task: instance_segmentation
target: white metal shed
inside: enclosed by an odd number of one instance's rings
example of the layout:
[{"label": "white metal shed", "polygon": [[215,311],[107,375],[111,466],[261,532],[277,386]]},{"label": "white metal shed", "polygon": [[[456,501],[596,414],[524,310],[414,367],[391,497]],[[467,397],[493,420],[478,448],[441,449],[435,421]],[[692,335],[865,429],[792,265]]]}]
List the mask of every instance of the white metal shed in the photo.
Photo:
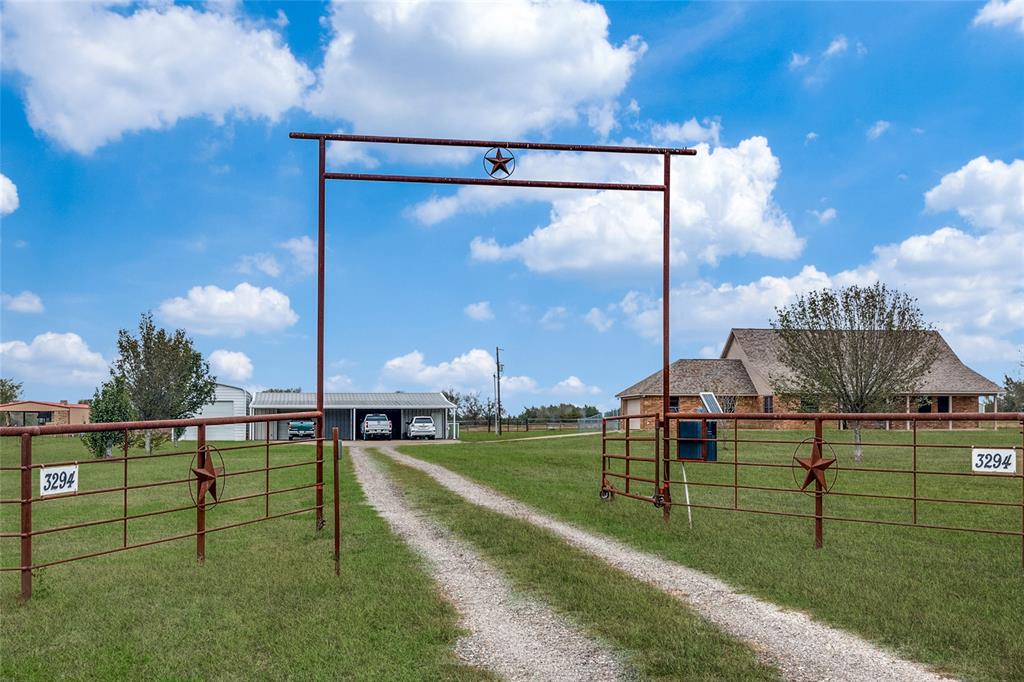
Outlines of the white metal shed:
[{"label": "white metal shed", "polygon": [[[215,395],[213,401],[205,406],[195,417],[203,417],[248,416],[252,395],[240,387],[217,383],[215,389]],[[248,436],[248,424],[231,424],[227,425],[207,426],[207,441],[239,441],[246,440]],[[197,440],[197,431],[195,427],[187,427],[181,440]]]}]

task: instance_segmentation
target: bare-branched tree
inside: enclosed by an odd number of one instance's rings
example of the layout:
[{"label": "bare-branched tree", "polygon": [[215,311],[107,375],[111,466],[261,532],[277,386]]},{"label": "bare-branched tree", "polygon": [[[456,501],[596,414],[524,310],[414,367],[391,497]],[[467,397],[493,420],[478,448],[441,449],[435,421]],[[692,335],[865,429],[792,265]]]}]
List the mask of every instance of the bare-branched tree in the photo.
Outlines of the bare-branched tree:
[{"label": "bare-branched tree", "polygon": [[[933,330],[924,320],[915,298],[877,283],[869,287],[850,286],[840,290],[826,289],[805,294],[788,306],[776,309],[776,317],[771,323],[781,343],[780,358],[789,371],[770,378],[777,396],[791,402],[844,412],[861,413],[895,409],[898,396],[912,395],[933,363],[937,338]],[[861,421],[852,421],[855,460],[860,461],[862,454]]]}]

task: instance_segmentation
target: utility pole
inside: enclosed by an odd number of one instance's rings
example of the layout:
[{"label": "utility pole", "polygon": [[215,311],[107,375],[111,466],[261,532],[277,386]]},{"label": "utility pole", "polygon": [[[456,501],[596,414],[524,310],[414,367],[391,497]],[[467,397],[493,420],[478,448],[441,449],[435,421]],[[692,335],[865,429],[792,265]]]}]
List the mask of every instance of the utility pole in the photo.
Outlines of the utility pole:
[{"label": "utility pole", "polygon": [[501,347],[496,347],[496,413],[497,423],[496,432],[499,437],[502,433],[501,418],[501,395],[500,391],[501,377],[501,373],[503,366],[500,360]]}]

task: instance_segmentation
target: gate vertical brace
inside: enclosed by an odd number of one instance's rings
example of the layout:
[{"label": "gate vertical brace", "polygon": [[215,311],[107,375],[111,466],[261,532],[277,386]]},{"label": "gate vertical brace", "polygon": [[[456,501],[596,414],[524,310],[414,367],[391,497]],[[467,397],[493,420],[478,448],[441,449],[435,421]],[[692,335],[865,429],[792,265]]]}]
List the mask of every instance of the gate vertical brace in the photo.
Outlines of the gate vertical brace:
[{"label": "gate vertical brace", "polygon": [[[1021,567],[1024,568],[1024,464],[1018,466],[1021,470]],[[1022,458],[1024,458],[1024,419],[1020,421],[1022,442],[1021,450]]]},{"label": "gate vertical brace", "polygon": [[129,441],[130,437],[127,428],[124,432],[124,440],[122,445],[123,465],[123,484],[124,488],[123,493],[123,547],[127,547],[128,531],[128,491]]},{"label": "gate vertical brace", "polygon": [[[823,489],[821,483],[815,477],[815,537],[814,544],[815,548],[821,548],[823,544]],[[821,448],[823,440],[823,435],[822,422],[821,418],[816,418],[814,422],[814,443],[813,447],[812,460],[816,461],[821,458]]]},{"label": "gate vertical brace", "polygon": [[[197,490],[196,519],[196,557],[199,564],[203,563],[205,559],[205,496],[200,496]],[[200,424],[197,428],[197,468],[202,469],[206,469],[206,459],[207,455],[206,442],[206,425]]]},{"label": "gate vertical brace", "polygon": [[663,425],[663,491],[664,499],[663,516],[665,521],[669,521],[671,504],[670,477],[670,422],[668,418],[670,404],[669,387],[670,353],[670,193],[671,155],[666,153],[663,157],[663,269],[662,275],[663,325],[662,411]]},{"label": "gate vertical brace", "polygon": [[325,284],[325,230],[326,140],[321,137],[319,141],[318,208],[318,233],[317,318],[317,411],[321,413],[316,422],[316,530],[322,529],[325,524],[323,509],[323,449],[324,427],[324,306]]},{"label": "gate vertical brace", "polygon": [[332,427],[332,433],[333,487],[334,554],[335,574],[340,576],[340,518],[339,495],[339,464],[341,453],[339,442],[339,431],[338,427]]},{"label": "gate vertical brace", "polygon": [[21,434],[21,502],[20,506],[21,518],[20,556],[21,570],[21,598],[28,601],[32,595],[32,501],[32,436],[28,434]]}]

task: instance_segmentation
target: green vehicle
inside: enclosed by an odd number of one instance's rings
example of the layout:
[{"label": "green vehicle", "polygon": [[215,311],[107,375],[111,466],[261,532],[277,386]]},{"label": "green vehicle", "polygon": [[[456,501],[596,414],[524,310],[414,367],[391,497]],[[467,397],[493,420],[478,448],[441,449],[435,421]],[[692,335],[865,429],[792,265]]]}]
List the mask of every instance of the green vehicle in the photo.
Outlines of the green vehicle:
[{"label": "green vehicle", "polygon": [[315,438],[315,426],[313,421],[309,420],[297,420],[289,422],[288,431],[288,440],[292,440],[296,438]]}]

